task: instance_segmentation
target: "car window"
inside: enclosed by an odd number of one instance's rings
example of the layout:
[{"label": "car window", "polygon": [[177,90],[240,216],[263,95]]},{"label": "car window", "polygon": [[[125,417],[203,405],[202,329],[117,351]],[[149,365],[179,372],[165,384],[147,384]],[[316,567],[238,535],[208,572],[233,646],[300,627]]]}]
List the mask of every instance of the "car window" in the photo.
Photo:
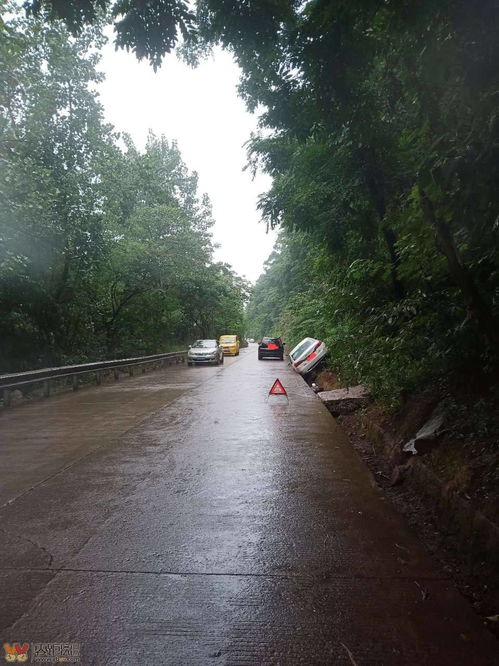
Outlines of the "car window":
[{"label": "car window", "polygon": [[198,340],[193,343],[192,347],[195,348],[210,348],[218,346],[216,340]]},{"label": "car window", "polygon": [[223,342],[236,342],[236,336],[221,336],[220,341]]},{"label": "car window", "polygon": [[294,350],[292,351],[290,355],[292,359],[298,358],[306,353],[309,348],[313,346],[315,340],[310,339],[306,339]]}]

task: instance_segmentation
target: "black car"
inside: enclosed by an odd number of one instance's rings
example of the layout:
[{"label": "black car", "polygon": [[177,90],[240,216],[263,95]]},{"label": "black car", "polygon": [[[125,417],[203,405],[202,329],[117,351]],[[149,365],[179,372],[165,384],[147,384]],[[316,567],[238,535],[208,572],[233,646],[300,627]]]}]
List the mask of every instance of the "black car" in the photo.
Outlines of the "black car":
[{"label": "black car", "polygon": [[280,337],[276,338],[264,337],[258,342],[258,359],[261,360],[265,358],[272,358],[282,360],[284,359],[284,343]]}]

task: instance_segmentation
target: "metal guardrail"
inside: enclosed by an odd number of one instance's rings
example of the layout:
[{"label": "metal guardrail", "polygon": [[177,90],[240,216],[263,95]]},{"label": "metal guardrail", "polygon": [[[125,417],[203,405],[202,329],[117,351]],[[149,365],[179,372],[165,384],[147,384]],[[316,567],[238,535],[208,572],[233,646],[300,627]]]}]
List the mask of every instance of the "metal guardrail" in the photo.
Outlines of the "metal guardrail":
[{"label": "metal guardrail", "polygon": [[72,377],[73,391],[78,390],[81,376],[90,373],[94,373],[96,377],[96,383],[100,385],[103,372],[113,369],[115,381],[119,379],[120,369],[124,368],[128,370],[129,375],[133,375],[133,367],[159,363],[163,365],[167,362],[184,363],[187,354],[187,350],[132,358],[96,362],[84,364],[48,368],[18,373],[0,375],[0,389],[3,394],[3,404],[5,408],[11,405],[11,392],[22,385],[43,383],[43,394],[47,398],[50,394],[50,380]]}]

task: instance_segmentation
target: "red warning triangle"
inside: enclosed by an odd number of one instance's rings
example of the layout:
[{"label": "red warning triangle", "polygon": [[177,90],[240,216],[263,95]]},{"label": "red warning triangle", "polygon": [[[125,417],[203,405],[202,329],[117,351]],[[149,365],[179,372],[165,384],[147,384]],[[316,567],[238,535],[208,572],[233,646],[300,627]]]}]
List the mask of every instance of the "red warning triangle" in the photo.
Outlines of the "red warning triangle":
[{"label": "red warning triangle", "polygon": [[279,379],[276,379],[272,387],[269,392],[269,395],[287,395],[287,393],[284,387],[280,381]]}]

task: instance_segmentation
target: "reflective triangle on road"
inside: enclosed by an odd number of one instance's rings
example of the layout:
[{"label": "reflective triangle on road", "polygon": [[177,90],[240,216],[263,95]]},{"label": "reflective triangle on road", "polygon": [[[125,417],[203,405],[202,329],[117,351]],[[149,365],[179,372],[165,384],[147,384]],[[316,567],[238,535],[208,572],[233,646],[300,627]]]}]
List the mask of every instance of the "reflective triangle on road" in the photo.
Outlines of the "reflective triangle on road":
[{"label": "reflective triangle on road", "polygon": [[280,381],[279,379],[276,379],[272,387],[269,392],[269,395],[287,395],[287,393],[284,387]]}]

